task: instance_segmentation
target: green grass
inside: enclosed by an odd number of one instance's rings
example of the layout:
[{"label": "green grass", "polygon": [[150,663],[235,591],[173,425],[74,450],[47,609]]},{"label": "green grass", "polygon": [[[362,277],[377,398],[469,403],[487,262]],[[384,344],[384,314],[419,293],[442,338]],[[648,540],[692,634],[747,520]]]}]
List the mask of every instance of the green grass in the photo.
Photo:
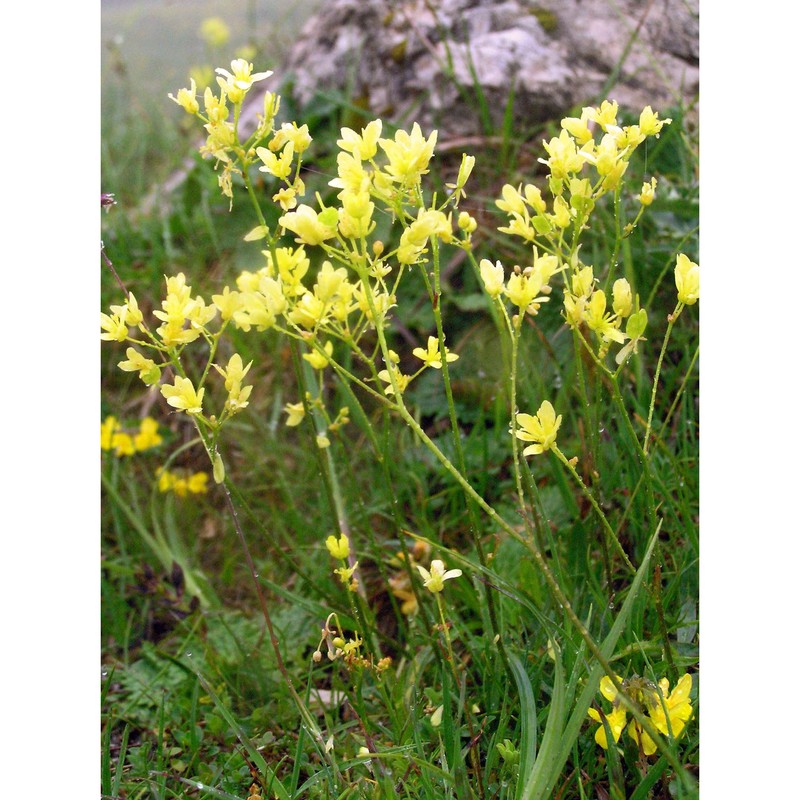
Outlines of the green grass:
[{"label": "green grass", "polygon": [[[597,694],[602,668],[548,586],[530,550],[479,512],[443,466],[400,419],[330,378],[323,390],[329,409],[350,405],[352,421],[331,444],[332,474],[308,424],[287,429],[282,406],[298,399],[296,355],[277,335],[234,333],[227,347],[253,362],[251,404],[227,429],[221,445],[238,519],[258,576],[254,579],[222,488],[185,499],[159,493],[154,472],[159,466],[212,471],[191,424],[129,374],[115,369],[125,347],[103,345],[103,413],[135,421],[147,412],[159,419],[165,440],[158,448],[123,460],[104,453],[103,557],[102,795],[128,798],[245,797],[254,783],[264,798],[396,797],[401,798],[693,798],[698,759],[698,503],[697,314],[689,307],[674,326],[660,378],[650,463],[661,525],[654,538],[635,448],[600,372],[581,354],[562,319],[560,302],[551,302],[524,332],[517,403],[531,413],[546,396],[564,416],[558,447],[578,460],[578,470],[639,570],[635,578],[607,545],[593,507],[552,453],[531,458],[523,471],[532,499],[524,514],[519,511],[511,457],[504,352],[478,276],[456,249],[442,246],[442,308],[450,348],[462,356],[452,368],[454,409],[461,435],[457,446],[440,377],[431,370],[411,386],[405,399],[425,433],[493,507],[522,532],[528,527],[569,604],[618,675],[676,679],[691,672],[695,718],[667,752],[642,761],[625,732],[618,751],[598,748],[586,709],[610,706]],[[103,191],[115,192],[120,204],[103,215],[103,244],[116,269],[148,313],[163,296],[163,276],[184,271],[195,291],[207,297],[261,263],[258,245],[241,241],[255,223],[240,190],[231,212],[218,191],[212,167],[197,159],[182,187],[147,214],[138,203],[192,150],[197,132],[182,127],[173,105],[138,116],[130,84],[104,103]],[[605,279],[610,262],[629,279],[650,313],[647,340],[622,374],[621,390],[639,436],[645,429],[656,362],[675,297],[671,271],[678,251],[696,259],[698,203],[696,134],[677,109],[658,109],[675,122],[631,164],[626,180],[635,192],[644,176],[659,175],[658,197],[630,237],[615,249],[613,207],[598,208],[580,254]],[[495,231],[504,220],[492,203],[503,185],[541,178],[529,163],[494,167],[496,152],[479,152],[468,207],[481,210],[475,257],[525,264],[530,252]],[[450,643],[441,631],[436,597],[418,587],[419,612],[405,616],[390,584],[406,574],[396,554],[429,542],[432,556],[464,571],[443,593]],[[350,106],[330,101],[311,123],[314,158],[306,184],[331,202],[338,128],[353,116]],[[312,659],[323,624],[334,611],[348,636],[357,630],[373,660],[392,657],[385,673]],[[391,331],[391,345],[405,356],[436,330],[422,279],[411,277],[397,296],[403,328]],[[364,587],[364,597],[346,592],[333,574],[324,538],[336,529],[337,493],[330,476],[336,477]],[[435,158],[432,187],[452,180],[457,163]],[[107,273],[103,276],[103,304],[120,303],[120,291]],[[260,603],[267,603],[285,672],[280,669]],[[505,154],[525,152],[521,142],[508,140]],[[526,146],[540,151],[544,130]],[[443,705],[441,726],[430,718]]]}]

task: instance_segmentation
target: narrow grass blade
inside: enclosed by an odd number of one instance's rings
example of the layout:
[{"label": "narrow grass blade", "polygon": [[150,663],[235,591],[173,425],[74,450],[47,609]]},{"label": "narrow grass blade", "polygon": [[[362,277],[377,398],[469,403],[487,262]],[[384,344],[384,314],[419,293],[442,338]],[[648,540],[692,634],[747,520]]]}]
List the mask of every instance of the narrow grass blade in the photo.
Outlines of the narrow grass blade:
[{"label": "narrow grass blade", "polygon": [[[554,675],[554,684],[550,707],[540,750],[530,772],[520,771],[520,777],[523,784],[523,790],[517,794],[519,800],[529,800],[547,797],[562,765],[560,758],[566,746],[563,737],[563,730],[565,714],[565,703],[564,673],[558,648],[554,647],[555,670]],[[570,741],[567,751],[572,748]]]}]

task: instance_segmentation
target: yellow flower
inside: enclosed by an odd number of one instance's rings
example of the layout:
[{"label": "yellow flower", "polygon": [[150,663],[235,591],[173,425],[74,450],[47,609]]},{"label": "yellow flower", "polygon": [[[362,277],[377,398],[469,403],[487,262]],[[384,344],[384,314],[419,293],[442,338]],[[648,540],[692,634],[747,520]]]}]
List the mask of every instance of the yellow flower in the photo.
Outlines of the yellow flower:
[{"label": "yellow flower", "polygon": [[641,133],[645,136],[649,136],[653,135],[658,137],[663,126],[671,123],[672,119],[668,118],[663,120],[658,120],[658,112],[653,112],[651,106],[646,106],[640,114],[639,126]]},{"label": "yellow flower", "polygon": [[152,360],[144,356],[133,347],[129,347],[126,351],[129,360],[119,362],[118,366],[121,370],[131,372],[138,371],[140,379],[147,385],[153,385],[159,382],[161,371],[160,367]]},{"label": "yellow flower", "polygon": [[309,362],[314,369],[321,370],[325,368],[328,365],[333,352],[333,341],[327,341],[323,346],[324,355],[316,350],[309,353],[303,354],[303,359]]},{"label": "yellow flower", "polygon": [[650,711],[650,716],[656,728],[665,735],[671,735],[675,738],[679,737],[692,714],[692,709],[689,697],[692,686],[692,676],[687,673],[682,676],[671,693],[668,696],[669,682],[666,678],[658,682],[663,698]]},{"label": "yellow flower", "polygon": [[480,263],[480,274],[486,290],[490,297],[497,298],[504,290],[504,272],[503,267],[500,261],[496,261],[494,265],[487,259],[482,259]]},{"label": "yellow flower", "polygon": [[244,59],[235,59],[231,64],[232,73],[220,67],[215,70],[221,77],[217,79],[220,86],[233,103],[240,103],[244,95],[251,87],[254,82],[261,81],[272,75],[272,70],[259,73],[252,73],[253,65]]},{"label": "yellow flower", "polygon": [[[439,341],[437,337],[429,336],[427,344],[427,350],[418,347],[413,350],[413,354],[424,361],[425,365],[438,369],[442,369],[442,359],[439,347]],[[445,359],[447,363],[453,362],[459,358],[458,354],[451,353],[445,346]]]},{"label": "yellow flower", "polygon": [[[649,680],[635,675],[623,681],[617,676],[625,692],[641,711],[648,714],[654,725],[664,735],[680,736],[693,713],[689,697],[692,684],[691,675],[685,674],[679,681],[672,693],[668,694],[669,682],[666,678],[659,681],[658,687]],[[602,726],[595,732],[595,740],[603,749],[608,749],[608,742],[603,719],[608,723],[614,742],[618,741],[627,721],[625,708],[620,702],[616,688],[607,675],[600,680],[600,692],[613,706],[611,713],[602,713],[593,708],[588,711],[589,717]],[[628,727],[628,734],[642,753],[647,756],[655,754],[657,748],[653,740],[634,718]]]},{"label": "yellow flower", "polygon": [[622,277],[614,282],[612,290],[612,306],[615,314],[621,317],[626,317],[631,314],[633,301],[632,292],[629,282]]},{"label": "yellow flower", "polygon": [[190,493],[195,494],[200,494],[207,493],[208,474],[204,472],[197,472],[189,476],[187,480],[187,488]]},{"label": "yellow flower", "polygon": [[190,379],[176,376],[173,385],[166,384],[161,387],[161,393],[167,400],[168,404],[179,410],[183,410],[190,414],[198,414],[202,412],[202,401],[205,389],[201,387],[200,391],[196,391]]},{"label": "yellow flower", "polygon": [[655,198],[655,192],[657,183],[657,179],[653,177],[650,182],[643,183],[641,193],[639,197],[640,203],[644,206],[650,206]]},{"label": "yellow flower", "polygon": [[338,140],[337,144],[341,150],[351,153],[358,161],[368,161],[376,155],[378,141],[382,128],[382,122],[379,118],[371,122],[362,130],[360,135],[353,130],[346,127],[341,129],[342,139]]},{"label": "yellow flower", "polygon": [[298,426],[302,421],[305,415],[305,408],[302,402],[296,403],[289,403],[284,406],[284,409],[288,416],[286,423],[288,427]]},{"label": "yellow flower", "polygon": [[384,139],[379,139],[379,144],[386,154],[389,160],[386,172],[396,181],[402,184],[407,185],[415,183],[421,175],[425,174],[437,140],[437,131],[433,131],[427,139],[423,136],[419,123],[414,122],[411,133],[401,130],[396,131],[394,140]]},{"label": "yellow flower", "polygon": [[118,426],[117,418],[113,416],[108,416],[101,425],[101,449],[107,451],[112,449],[112,444],[114,433]]},{"label": "yellow flower", "polygon": [[182,499],[189,494],[202,494],[207,493],[208,474],[204,472],[199,472],[188,475],[183,471],[171,471],[161,468],[156,471],[158,479],[158,488],[161,493],[172,492]]},{"label": "yellow flower", "polygon": [[227,44],[230,38],[230,30],[224,21],[219,17],[210,17],[202,21],[200,31],[201,36],[208,45],[213,48],[222,48]]},{"label": "yellow flower", "polygon": [[320,215],[308,205],[300,204],[295,211],[284,214],[279,220],[280,226],[296,234],[298,242],[311,245],[319,245],[324,241],[336,236],[336,209],[331,209],[334,213],[334,218],[330,221],[328,216],[324,214]]},{"label": "yellow flower", "polygon": [[561,414],[556,417],[554,409],[549,401],[544,401],[540,406],[535,416],[520,412],[516,416],[517,429],[511,431],[519,440],[535,442],[523,450],[523,456],[538,454],[550,449],[556,440],[557,433],[562,420]]},{"label": "yellow flower", "polygon": [[128,432],[116,431],[112,438],[112,446],[114,447],[116,456],[124,456],[133,455],[136,451],[136,449],[133,437]]},{"label": "yellow flower", "polygon": [[[624,707],[620,706],[604,716],[611,731],[614,742],[618,742],[627,721],[626,712]],[[595,733],[595,741],[604,749],[608,749],[608,743],[606,731],[602,722],[603,718],[599,712],[593,708],[589,708],[588,713],[589,717],[600,724],[600,726]]]},{"label": "yellow flower", "polygon": [[118,313],[113,313],[111,316],[101,312],[101,327],[105,332],[101,334],[100,338],[107,341],[113,341],[122,342],[126,340],[128,336],[128,327],[124,319],[124,315],[122,316]]},{"label": "yellow flower", "polygon": [[194,115],[199,112],[199,104],[196,98],[197,86],[195,79],[192,77],[189,89],[183,88],[179,90],[176,97],[170,93],[168,97],[182,107],[188,113]]},{"label": "yellow flower", "polygon": [[674,273],[679,302],[689,305],[695,304],[699,298],[699,265],[693,262],[684,254],[678,254]]},{"label": "yellow flower", "polygon": [[326,540],[326,546],[332,557],[338,560],[346,560],[350,554],[350,545],[348,537],[342,533],[338,540],[334,535],[328,536]]},{"label": "yellow flower", "polygon": [[146,417],[140,421],[139,431],[134,437],[134,445],[137,451],[143,451],[157,446],[162,443],[163,439],[158,432],[158,422],[150,417]]},{"label": "yellow flower", "polygon": [[430,571],[420,565],[416,565],[423,579],[424,585],[431,593],[439,593],[443,591],[444,585],[444,581],[458,577],[462,575],[461,569],[456,569],[445,571],[445,564],[440,560],[432,560]]}]

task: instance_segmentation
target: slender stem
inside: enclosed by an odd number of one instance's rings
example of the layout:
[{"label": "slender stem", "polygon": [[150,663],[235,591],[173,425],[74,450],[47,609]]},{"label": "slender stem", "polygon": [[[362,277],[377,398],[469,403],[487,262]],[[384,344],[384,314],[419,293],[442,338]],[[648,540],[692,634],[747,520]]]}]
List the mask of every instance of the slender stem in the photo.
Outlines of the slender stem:
[{"label": "slender stem", "polygon": [[683,308],[684,304],[679,302],[674,312],[668,316],[668,324],[661,350],[659,356],[653,381],[653,385],[644,440],[643,451],[646,456],[648,451],[649,439],[661,368],[669,340],[672,328]]},{"label": "slender stem", "polygon": [[560,449],[554,443],[551,447],[553,452],[569,472],[573,479],[579,486],[583,494],[589,501],[596,513],[604,529],[613,543],[628,568],[635,574],[636,570],[621,545],[616,533],[611,526],[591,491],[585,484],[573,466]]}]

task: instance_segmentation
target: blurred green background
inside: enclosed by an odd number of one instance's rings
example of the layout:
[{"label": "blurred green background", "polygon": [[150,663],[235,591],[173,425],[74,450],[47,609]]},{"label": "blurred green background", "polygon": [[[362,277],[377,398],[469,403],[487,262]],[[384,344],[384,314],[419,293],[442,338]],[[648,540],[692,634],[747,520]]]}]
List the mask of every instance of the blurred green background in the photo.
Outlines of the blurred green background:
[{"label": "blurred green background", "polygon": [[[129,81],[140,97],[153,97],[170,91],[174,92],[187,83],[188,66],[207,63],[209,52],[199,33],[202,21],[210,17],[221,17],[230,28],[231,39],[226,49],[227,63],[233,58],[234,51],[247,44],[257,45],[274,66],[286,52],[305,21],[319,4],[319,0],[293,0],[289,3],[272,0],[124,0],[101,0],[102,78],[104,90],[115,75]],[[260,70],[264,64],[255,64]]]}]

